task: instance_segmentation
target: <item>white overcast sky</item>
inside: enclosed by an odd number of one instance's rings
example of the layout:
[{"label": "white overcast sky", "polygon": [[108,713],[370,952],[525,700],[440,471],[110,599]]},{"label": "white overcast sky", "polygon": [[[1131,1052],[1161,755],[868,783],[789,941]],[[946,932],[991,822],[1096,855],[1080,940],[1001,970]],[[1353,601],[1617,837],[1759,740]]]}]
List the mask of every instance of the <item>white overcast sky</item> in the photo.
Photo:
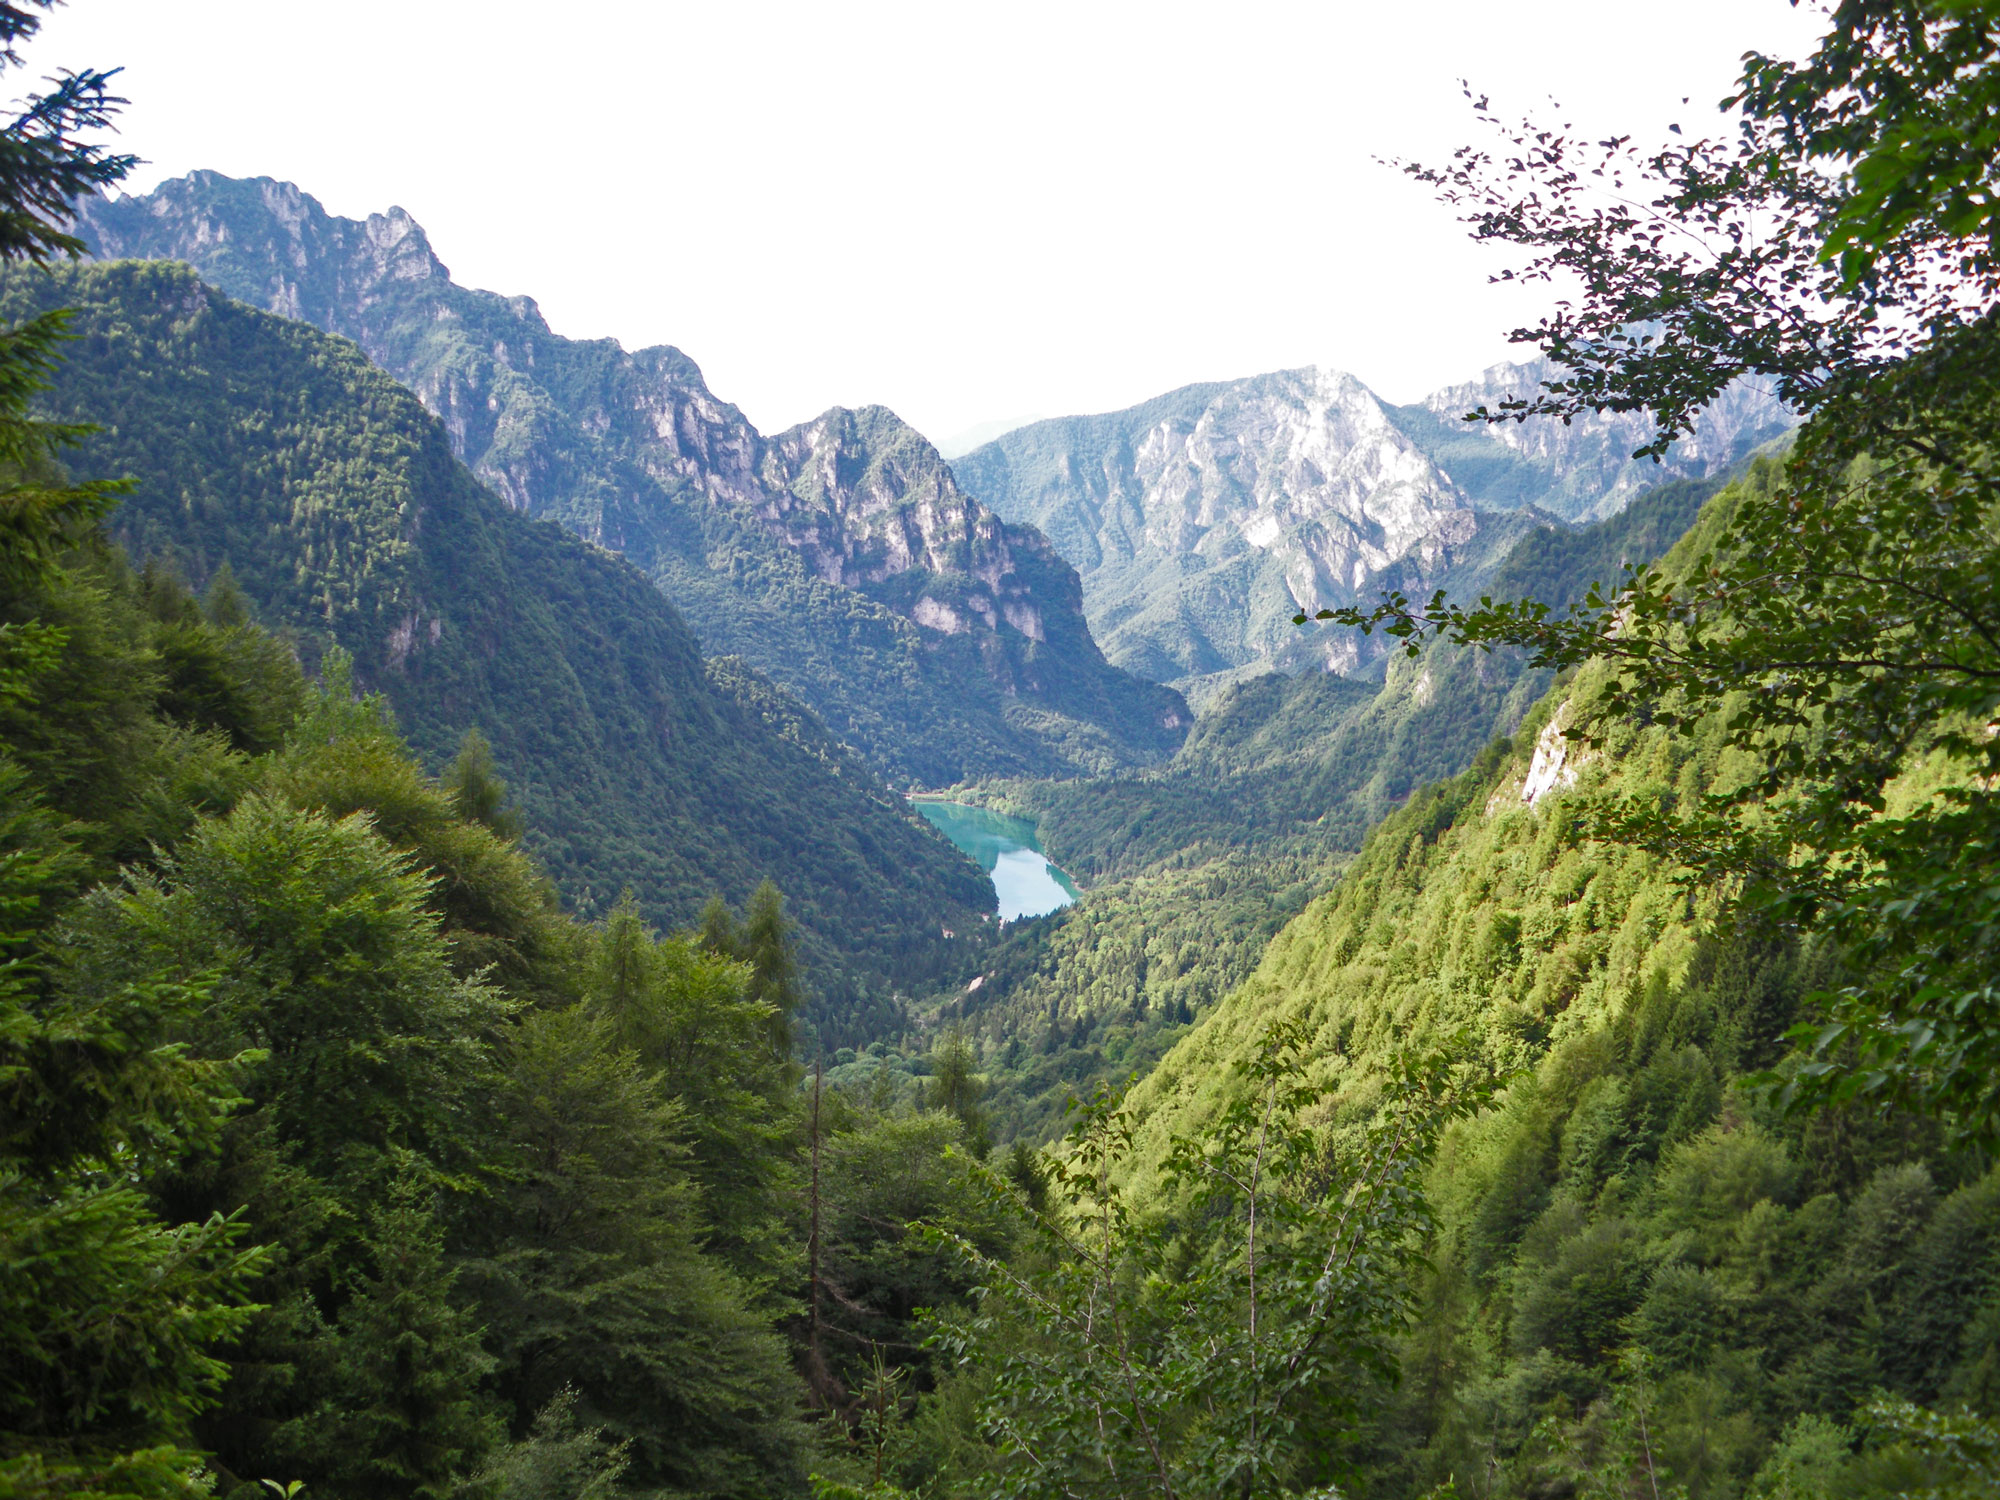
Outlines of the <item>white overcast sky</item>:
[{"label": "white overcast sky", "polygon": [[123,145],[147,159],[135,187],[197,168],[293,180],[336,213],[359,217],[398,203],[418,219],[460,283],[535,297],[557,333],[680,346],[766,432],[840,404],[885,403],[939,440],[986,420],[1113,409],[1185,383],[1319,362],[1350,370],[1392,400],[1410,400],[1511,354],[1504,332],[1530,311],[1424,191],[1375,158],[1440,158],[1475,133],[1457,79],[1522,112],[1550,106],[1586,129],[1650,134],[1708,116],[1746,48],[1803,52],[1819,18],[1782,0],[1382,0],[1309,3],[782,3],[460,0],[71,0],[28,54],[32,68],[123,65]]}]

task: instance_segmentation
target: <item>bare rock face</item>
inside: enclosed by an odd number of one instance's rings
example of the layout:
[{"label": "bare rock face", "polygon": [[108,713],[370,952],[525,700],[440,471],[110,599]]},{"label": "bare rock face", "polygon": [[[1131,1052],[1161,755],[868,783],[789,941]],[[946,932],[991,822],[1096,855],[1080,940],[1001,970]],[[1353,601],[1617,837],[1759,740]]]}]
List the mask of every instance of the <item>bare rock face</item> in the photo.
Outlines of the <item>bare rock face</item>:
[{"label": "bare rock face", "polygon": [[1642,417],[1585,418],[1567,426],[1549,419],[1492,426],[1462,422],[1465,411],[1537,388],[1545,369],[1504,365],[1411,407],[1392,406],[1345,372],[1310,368],[1185,388],[1123,412],[1039,422],[1015,430],[954,461],[963,485],[1011,521],[1031,523],[1047,534],[1082,575],[1088,617],[1110,659],[1201,698],[1250,672],[1308,666],[1351,673],[1378,663],[1387,643],[1350,632],[1296,628],[1293,615],[1373,598],[1386,588],[1415,592],[1475,584],[1527,530],[1613,514],[1648,483],[1714,473],[1786,428],[1786,414],[1748,386],[1727,392],[1664,465],[1633,462],[1630,453],[1650,435]]},{"label": "bare rock face", "polygon": [[837,408],[763,442],[759,470],[766,496],[759,508],[825,580],[854,585],[877,584],[912,568],[970,574],[994,589],[1012,572],[1004,526],[994,514],[965,494],[935,449],[883,407],[855,411]]},{"label": "bare rock face", "polygon": [[1468,498],[1407,434],[1390,409],[1353,376],[1313,367],[1176,392],[1125,413],[1034,423],[956,461],[963,483],[1002,514],[1045,530],[1082,573],[1087,612],[1111,660],[1196,692],[1253,669],[1305,665],[1352,672],[1374,645],[1347,632],[1299,631],[1291,616],[1353,601],[1381,585],[1419,587],[1492,542]]},{"label": "bare rock face", "polygon": [[[760,508],[772,524],[827,582],[893,595],[904,591],[882,589],[902,575],[921,571],[943,587],[920,591],[904,612],[916,623],[951,634],[973,629],[966,613],[996,631],[1004,621],[1029,640],[1046,641],[1043,608],[1080,614],[1082,589],[1046,539],[1030,527],[1010,526],[960,488],[950,468],[929,442],[884,407],[836,409],[763,442],[759,472],[769,497]],[[945,589],[957,596],[955,603],[940,596]]]},{"label": "bare rock face", "polygon": [[1092,640],[1075,571],[1031,527],[1006,523],[961,488],[933,447],[886,409],[838,410],[770,439],[708,389],[695,362],[668,346],[628,352],[612,340],[574,341],[553,334],[533,301],[457,287],[417,223],[400,208],[359,221],[335,218],[292,184],[198,172],[137,197],[79,203],[77,228],[100,258],[182,259],[227,294],[351,338],[443,421],[458,456],[514,509],[561,525],[639,564],[684,612],[711,650],[742,656],[802,696],[835,731],[894,777],[935,786],[990,773],[1063,774],[1147,763],[1174,751],[1189,715],[1178,695],[1112,667]]},{"label": "bare rock face", "polygon": [[1142,544],[1151,552],[1206,555],[1218,561],[1261,554],[1282,571],[1290,598],[1308,610],[1348,598],[1367,578],[1413,553],[1467,539],[1474,525],[1470,509],[1455,488],[1387,419],[1379,402],[1352,377],[1333,371],[1311,369],[1266,376],[1232,386],[1190,425],[1164,419],[1140,438],[1132,475],[1141,486]]},{"label": "bare rock face", "polygon": [[[1497,410],[1504,399],[1530,397],[1557,372],[1546,360],[1490,366],[1477,380],[1443,388],[1420,404],[1456,440],[1436,456],[1445,467],[1455,469],[1477,502],[1498,507],[1527,501],[1571,520],[1598,520],[1618,512],[1643,488],[1669,478],[1703,478],[1726,467],[1791,427],[1793,418],[1768,390],[1749,380],[1736,382],[1702,412],[1692,433],[1675,444],[1660,463],[1632,459],[1632,453],[1652,438],[1651,420],[1642,414],[1586,414],[1567,424],[1550,418],[1467,424],[1463,416],[1481,407]],[[1475,453],[1479,444],[1489,445],[1498,464],[1481,464]]]}]

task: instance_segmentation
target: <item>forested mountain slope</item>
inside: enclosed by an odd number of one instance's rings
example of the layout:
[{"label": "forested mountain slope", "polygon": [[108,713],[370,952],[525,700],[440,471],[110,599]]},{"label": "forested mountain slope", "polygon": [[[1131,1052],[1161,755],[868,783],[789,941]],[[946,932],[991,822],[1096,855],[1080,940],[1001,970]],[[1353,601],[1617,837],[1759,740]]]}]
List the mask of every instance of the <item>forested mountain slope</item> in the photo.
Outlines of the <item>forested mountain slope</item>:
[{"label": "forested mountain slope", "polygon": [[[732,945],[649,932],[629,902],[588,926],[565,914],[516,840],[475,746],[435,780],[408,754],[375,695],[355,698],[337,655],[315,685],[223,577],[200,600],[158,567],[136,572],[94,526],[103,495],[29,484],[0,545],[5,692],[0,704],[0,1268],[7,1358],[0,1361],[0,1490],[34,1496],[250,1497],[276,1472],[333,1500],[433,1500],[444,1495],[663,1495],[751,1500],[807,1495],[806,1469],[848,1465],[805,1415],[854,1376],[851,1354],[820,1361],[795,1329],[805,1270],[804,1115],[791,1056],[782,934],[767,923]],[[810,1117],[830,1210],[813,1218],[814,1274],[858,1294],[838,1314],[846,1338],[909,1337],[879,1292],[955,1295],[961,1284],[921,1254],[882,1264],[904,1218],[940,1213],[998,1246],[1009,1226],[955,1187],[946,1152],[966,1139],[948,1117],[840,1107],[838,1122]],[[0,403],[0,427],[19,445],[24,389]]]},{"label": "forested mountain slope", "polygon": [[439,416],[458,456],[512,506],[625,555],[675,602],[712,653],[738,654],[800,696],[839,737],[898,780],[938,786],[985,774],[1070,774],[1149,762],[1172,753],[1190,716],[1177,695],[1108,666],[1089,635],[1076,574],[1038,533],[1004,521],[961,490],[931,445],[886,410],[838,411],[770,439],[708,390],[694,361],[668,346],[628,353],[611,340],[575,341],[553,335],[532,302],[456,286],[415,222],[399,209],[360,222],[332,217],[293,185],[198,172],[135,198],[80,202],[77,229],[101,255],[185,260],[228,295],[350,337]]},{"label": "forested mountain slope", "polygon": [[1007,783],[979,793],[1010,810],[1039,818],[1038,838],[1054,859],[1087,882],[1079,903],[1012,928],[981,964],[979,986],[948,1007],[988,1040],[1002,1128],[1040,1138],[1055,1130],[1063,1097],[1101,1078],[1145,1071],[1177,1035],[1249,976],[1275,933],[1333,884],[1373,827],[1423,785],[1467,765],[1486,743],[1514,728],[1547,678],[1508,659],[1461,651],[1433,651],[1420,663],[1395,662],[1382,688],[1316,672],[1295,679],[1270,673],[1232,690],[1197,723],[1197,734],[1163,777],[1086,783]]},{"label": "forested mountain slope", "polygon": [[46,402],[52,414],[101,424],[71,461],[80,473],[136,480],[111,526],[136,558],[157,560],[202,587],[227,563],[266,621],[287,631],[309,663],[336,642],[352,654],[361,683],[386,693],[411,741],[433,766],[449,758],[468,726],[484,730],[529,826],[528,841],[580,913],[602,914],[628,886],[653,922],[684,926],[712,893],[737,902],[767,876],[790,898],[824,1021],[837,1031],[892,1022],[884,992],[951,970],[951,946],[939,934],[973,924],[994,899],[982,877],[787,696],[739,664],[703,662],[696,641],[661,594],[625,561],[509,509],[455,461],[439,423],[347,341],[228,300],[181,266],[132,262],[13,274],[5,284],[7,317],[54,306],[75,307],[74,339]]},{"label": "forested mountain slope", "polygon": [[[1510,733],[1550,679],[1526,670],[1518,652],[1471,653],[1442,648],[1413,661],[1398,654],[1386,659],[1379,684],[1310,671],[1295,677],[1264,673],[1216,696],[1173,761],[1159,769],[1099,783],[1043,782],[1009,784],[1009,801],[1037,821],[1042,844],[1063,867],[1086,880],[1132,872],[1166,856],[1199,849],[1247,849],[1311,827],[1332,847],[1352,852],[1370,827],[1420,786],[1458,774],[1489,739]],[[1589,525],[1536,527],[1474,573],[1447,572],[1438,582],[1456,598],[1484,589],[1498,598],[1538,599],[1557,611],[1583,598],[1593,584],[1615,585],[1627,563],[1642,564],[1666,555],[1723,480],[1676,480],[1654,487],[1615,516]]]},{"label": "forested mountain slope", "polygon": [[[1187,1033],[1132,1092],[1142,1180],[1176,1137],[1201,1134],[1245,1085],[1242,1068],[1274,1023],[1300,1023],[1341,1121],[1367,1113],[1396,1054],[1465,1046],[1508,1080],[1495,1106],[1452,1130],[1430,1178],[1442,1229],[1423,1315],[1403,1344],[1404,1383],[1375,1442],[1376,1494],[1419,1494],[1449,1476],[1506,1470],[1519,1493],[1574,1470],[1578,1444],[1618,1440],[1583,1424],[1585,1410],[1644,1410],[1659,1465],[1698,1497],[1742,1494],[1762,1466],[1846,1461],[1846,1438],[1828,1438],[1878,1386],[1922,1402],[1992,1402],[2000,1390],[2000,1181],[1974,1156],[1944,1153],[1934,1125],[1852,1103],[1802,1118],[1781,1115],[1749,1077],[1779,1062],[1808,996],[1840,980],[1830,958],[1777,934],[1716,925],[1714,894],[1636,848],[1583,837],[1584,809],[1604,794],[1676,799],[1733,783],[1748,771],[1714,736],[1683,738],[1627,725],[1593,753],[1561,737],[1567,703],[1590,688],[1588,675],[1561,684],[1465,774],[1421,794],[1378,827],[1340,880],[1273,939],[1255,973]],[[1729,507],[1725,494],[1685,548],[1712,541]]]},{"label": "forested mountain slope", "polygon": [[[981,983],[949,1005],[990,1042],[999,1128],[1037,1136],[1053,1128],[1060,1100],[1070,1089],[1151,1064],[1180,1030],[1249,975],[1271,936],[1333,882],[1375,825],[1425,786],[1458,775],[1494,738],[1511,735],[1552,678],[1527,668],[1520,652],[1432,647],[1419,660],[1391,656],[1380,684],[1319,672],[1261,675],[1218,694],[1168,766],[1116,779],[990,783],[971,794],[1036,821],[1038,840],[1053,860],[1086,885],[1081,902],[1014,929],[982,963]],[[1709,478],[1660,484],[1605,522],[1529,530],[1486,575],[1497,594],[1562,605],[1669,551],[1723,481]]]},{"label": "forested mountain slope", "polygon": [[1644,436],[1639,418],[1615,416],[1492,426],[1459,421],[1470,408],[1536,389],[1542,366],[1501,366],[1414,407],[1391,407],[1349,374],[1314,367],[1184,388],[1121,412],[1046,420],[1022,427],[953,461],[964,485],[1007,518],[1037,525],[1081,572],[1090,621],[1110,659],[1205,698],[1245,669],[1319,667],[1348,672],[1380,655],[1380,645],[1343,631],[1294,629],[1291,616],[1371,597],[1385,587],[1423,594],[1449,579],[1476,584],[1523,534],[1550,521],[1612,515],[1642,487],[1666,478],[1706,476],[1726,468],[1787,425],[1777,403],[1749,386],[1728,391],[1662,466],[1630,460]]},{"label": "forested mountain slope", "polygon": [[[1475,1023],[1502,1064],[1514,1066],[1554,1036],[1596,1025],[1654,971],[1677,975],[1700,928],[1702,905],[1658,861],[1626,847],[1590,842],[1579,833],[1578,808],[1596,788],[1650,788],[1678,798],[1716,786],[1727,773],[1716,746],[1628,728],[1606,754],[1582,750],[1561,736],[1568,701],[1588,685],[1564,678],[1535,703],[1512,734],[1494,740],[1466,773],[1433,784],[1371,831],[1346,876],[1275,939],[1258,970],[1140,1090],[1162,1133],[1198,1104],[1189,1080],[1227,1091],[1227,1060],[1271,1022],[1301,1006],[1328,1045],[1327,1067],[1343,1067],[1337,1058],[1379,1059],[1394,1040]],[[1697,526],[1666,553],[1669,567],[1713,541],[1743,484],[1770,485],[1768,464],[1711,498]],[[1703,488],[1682,484],[1664,488],[1656,502],[1680,512]],[[1635,505],[1626,524],[1645,516]]]}]

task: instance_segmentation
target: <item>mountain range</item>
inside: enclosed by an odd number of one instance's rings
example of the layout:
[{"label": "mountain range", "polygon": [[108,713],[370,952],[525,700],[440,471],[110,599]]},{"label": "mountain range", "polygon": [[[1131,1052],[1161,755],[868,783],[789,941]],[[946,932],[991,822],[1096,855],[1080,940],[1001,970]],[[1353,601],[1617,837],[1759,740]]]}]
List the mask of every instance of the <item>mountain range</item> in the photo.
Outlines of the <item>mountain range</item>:
[{"label": "mountain range", "polygon": [[1612,515],[1651,482],[1716,474],[1786,428],[1790,417],[1763,391],[1743,383],[1725,393],[1659,465],[1630,457],[1648,434],[1640,415],[1468,424],[1465,413],[1533,390],[1552,373],[1540,363],[1499,365],[1410,405],[1391,404],[1349,373],[1316,367],[1185,387],[1119,412],[1031,421],[949,461],[886,408],[838,409],[769,437],[711,391],[682,351],[558,337],[532,301],[457,286],[416,220],[398,207],[362,221],[335,217],[293,184],[197,171],[139,196],[80,202],[77,230],[100,256],[183,260],[228,295],[351,338],[441,419],[457,455],[511,505],[628,557],[672,598],[712,652],[739,655],[798,695],[836,735],[898,783],[933,787],[998,776],[1077,776],[1164,763],[1194,718],[1179,691],[1203,703],[1233,682],[1273,669],[1379,674],[1379,641],[1291,623],[1294,614],[1371,596],[1379,589],[1477,588],[1528,532]]},{"label": "mountain range", "polygon": [[1178,745],[1192,716],[1178,694],[1108,665],[1091,638],[1076,572],[1036,530],[1008,523],[964,492],[935,448],[886,409],[838,410],[769,438],[708,389],[695,362],[671,346],[627,352],[611,340],[577,341],[554,335],[531,300],[458,287],[417,223],[399,208],[359,221],[335,217],[291,184],[197,172],[139,196],[79,203],[75,227],[99,257],[182,260],[230,297],[350,338],[439,417],[455,454],[508,505],[625,556],[667,593],[713,654],[737,654],[798,695],[836,736],[897,782],[937,786],[984,774],[1075,774],[1159,761]]},{"label": "mountain range", "polygon": [[404,734],[433,767],[448,761],[468,727],[485,732],[524,817],[527,844],[580,915],[601,916],[629,888],[647,919],[665,928],[691,924],[710,895],[740,903],[766,877],[785,891],[823,1032],[837,1037],[899,1024],[893,993],[934,982],[960,962],[948,933],[973,929],[995,904],[986,880],[791,696],[736,658],[708,658],[671,604],[626,560],[510,508],[455,460],[442,425],[348,341],[230,300],[180,265],[125,263],[16,272],[0,283],[0,314],[12,319],[53,307],[70,308],[72,340],[44,398],[52,416],[97,425],[69,461],[79,475],[128,477],[132,486],[108,525],[130,556],[206,589],[226,564],[263,623],[284,633],[310,668],[334,645],[350,653],[356,678],[385,695]]},{"label": "mountain range", "polygon": [[[705,678],[852,783],[986,784],[998,798],[1043,820],[1050,849],[1085,880],[1134,878],[1164,857],[1239,858],[1249,839],[1344,851],[1417,780],[1453,773],[1526,708],[1519,673],[1440,661],[1386,689],[1230,689],[1271,670],[1382,678],[1380,640],[1292,623],[1293,613],[1391,588],[1474,590],[1511,577],[1542,538],[1560,551],[1576,523],[1617,514],[1647,480],[1713,474],[1786,425],[1784,412],[1751,388],[1732,389],[1660,466],[1634,463],[1638,418],[1490,425],[1456,418],[1539,383],[1543,367],[1506,364],[1408,407],[1388,403],[1350,374],[1318,367],[1187,387],[1121,412],[1030,422],[951,461],[886,407],[841,408],[769,437],[708,389],[696,364],[677,349],[562,339],[531,301],[457,286],[418,223],[399,208],[360,221],[335,217],[292,184],[196,172],[140,196],[79,202],[75,226],[101,259],[182,261],[226,296],[345,339],[422,402],[452,453],[507,513],[550,521],[643,573],[696,632]],[[540,805],[573,785],[558,756],[534,759],[509,729],[495,745],[543,830],[543,858],[586,911],[629,882],[606,853],[664,826],[661,814]],[[309,625],[291,600],[293,628],[350,635],[363,680],[389,690],[423,751],[437,760],[466,713],[410,686],[443,616],[415,606],[372,637],[337,612]],[[932,933],[965,930],[984,894],[946,879],[915,924],[815,917],[808,936],[841,927],[847,958],[815,954],[829,973],[867,949],[860,992],[943,971]],[[198,580],[220,556],[214,535],[167,528],[142,500],[122,522],[137,553],[174,556]],[[649,912],[684,917],[700,862],[667,875],[655,851],[635,865]],[[179,486],[150,451],[98,440],[151,494]],[[1224,713],[1193,757],[1173,758],[1195,717],[1179,691]],[[1215,745],[1281,743],[1283,754],[1219,759]],[[736,891],[749,877],[722,857],[714,884]],[[309,553],[287,564],[304,576],[330,565]],[[134,395],[101,393],[100,410],[124,410]]]},{"label": "mountain range", "polygon": [[1537,365],[1500,365],[1411,406],[1392,405],[1344,371],[1310,368],[1182,388],[1121,412],[1041,421],[1017,429],[953,461],[962,484],[1011,521],[1038,526],[1082,575],[1086,612],[1109,659],[1202,700],[1246,674],[1311,666],[1351,674],[1372,667],[1382,644],[1343,630],[1297,629],[1292,615],[1369,598],[1382,589],[1475,588],[1528,531],[1616,514],[1647,483],[1718,473],[1790,425],[1784,409],[1754,386],[1735,386],[1705,412],[1696,431],[1656,465],[1629,456],[1649,435],[1640,416],[1607,415],[1574,422],[1464,423],[1471,409],[1535,390],[1550,371]]}]

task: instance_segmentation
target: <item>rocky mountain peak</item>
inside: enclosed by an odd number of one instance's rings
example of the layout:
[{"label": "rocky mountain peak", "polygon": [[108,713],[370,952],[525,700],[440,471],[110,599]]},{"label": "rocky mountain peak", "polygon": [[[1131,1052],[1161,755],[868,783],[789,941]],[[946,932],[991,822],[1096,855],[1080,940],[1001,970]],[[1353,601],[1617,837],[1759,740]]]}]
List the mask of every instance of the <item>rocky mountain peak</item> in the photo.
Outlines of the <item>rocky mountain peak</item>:
[{"label": "rocky mountain peak", "polygon": [[[450,272],[435,255],[421,226],[401,206],[393,206],[385,213],[372,214],[363,224],[363,233],[367,243],[374,252],[382,279],[407,280],[450,280]],[[530,298],[511,299],[519,311],[525,302],[525,313],[539,321],[539,314]]]},{"label": "rocky mountain peak", "polygon": [[[714,503],[745,507],[832,584],[878,584],[907,569],[972,575],[994,588],[1011,573],[1008,528],[960,488],[934,446],[885,408],[837,409],[770,439],[709,390],[695,361],[668,345],[629,354],[612,340],[569,341],[552,333],[533,299],[456,288],[417,221],[399,206],[360,221],[334,217],[295,184],[201,172],[164,184],[146,197],[80,204],[78,224],[101,257],[181,257],[280,314],[318,323],[354,338],[444,420],[461,457],[518,509],[541,515],[574,508],[573,471],[550,460],[550,449],[622,438],[631,458],[656,480],[695,487]],[[579,530],[601,544],[624,551],[634,532],[621,507],[599,504],[574,517]],[[558,404],[538,368],[559,346],[565,363],[586,350],[586,381],[572,379]],[[451,334],[451,358],[424,356],[439,329]]]},{"label": "rocky mountain peak", "polygon": [[1666,479],[1702,477],[1726,467],[1791,427],[1792,417],[1764,387],[1746,379],[1729,387],[1701,413],[1692,432],[1675,444],[1661,463],[1633,460],[1632,453],[1653,437],[1652,420],[1643,413],[1594,413],[1567,423],[1548,417],[1493,423],[1467,423],[1463,417],[1481,406],[1496,410],[1505,399],[1531,397],[1558,372],[1547,360],[1491,365],[1474,380],[1444,387],[1425,398],[1418,407],[1432,422],[1406,425],[1436,461],[1453,474],[1479,504],[1498,509],[1533,502],[1571,520],[1601,519],[1620,511],[1642,488]]},{"label": "rocky mountain peak", "polygon": [[215,270],[209,278],[231,294],[284,315],[320,324],[354,338],[359,330],[342,313],[379,295],[383,282],[450,282],[449,270],[436,255],[420,225],[399,206],[360,222],[328,215],[318,201],[292,183],[269,178],[235,179],[208,170],[164,182],[146,195],[83,200],[77,207],[77,228],[100,258],[179,259]]},{"label": "rocky mountain peak", "polygon": [[1311,663],[1345,673],[1370,665],[1385,643],[1348,632],[1299,632],[1290,617],[1370,597],[1382,589],[1427,590],[1450,578],[1461,587],[1528,529],[1617,512],[1646,483],[1717,472],[1784,429],[1788,418],[1770,399],[1746,384],[1725,393],[1663,466],[1633,463],[1630,454],[1650,433],[1639,415],[1468,425],[1463,413],[1537,388],[1550,372],[1542,364],[1500,365],[1411,407],[1393,406],[1345,370],[1315,366],[1182,389],[1123,412],[1031,423],[959,458],[956,467],[967,488],[1009,519],[1039,526],[1082,573],[1088,612],[1111,660],[1203,695],[1248,672]]},{"label": "rocky mountain peak", "polygon": [[556,521],[639,564],[686,612],[711,648],[742,655],[796,691],[878,763],[934,785],[977,772],[1106,769],[1172,752],[1187,711],[1173,692],[1134,680],[1108,665],[1089,634],[1076,573],[1030,527],[1010,526],[962,488],[934,447],[883,407],[837,410],[770,439],[708,388],[695,361],[669,346],[629,353],[612,340],[569,340],[552,332],[533,301],[455,286],[416,220],[399,208],[358,221],[334,217],[291,184],[196,173],[140,197],[80,202],[77,229],[101,257],[184,259],[227,294],[351,337],[442,421],[456,454],[516,510]]},{"label": "rocky mountain peak", "polygon": [[1011,526],[963,490],[934,445],[885,407],[837,408],[764,441],[761,473],[771,498],[770,516],[823,579],[856,587],[880,586],[907,572],[958,582],[955,588],[925,587],[910,596],[901,612],[921,627],[948,634],[1005,623],[1033,641],[1045,641],[1044,605],[1081,612],[1081,586],[1044,537],[1030,528]]},{"label": "rocky mountain peak", "polygon": [[1347,372],[1311,366],[1233,383],[1205,407],[1192,424],[1164,421],[1147,434],[1135,456],[1134,474],[1143,486],[1147,542],[1165,550],[1231,555],[1239,542],[1280,557],[1296,604],[1312,610],[1345,595],[1364,579],[1436,534],[1467,508],[1464,498],[1395,426],[1374,394]]},{"label": "rocky mountain peak", "polygon": [[[1011,520],[1030,522],[1055,539],[1082,574],[1087,611],[1112,661],[1198,692],[1242,672],[1292,659],[1303,639],[1291,616],[1350,601],[1393,568],[1398,585],[1440,572],[1476,541],[1480,522],[1462,489],[1424,453],[1389,407],[1355,376],[1334,368],[1307,367],[1174,392],[1126,412],[1032,423],[957,461],[965,487]],[[1347,671],[1360,664],[1360,645],[1344,633],[1321,664]]]}]

